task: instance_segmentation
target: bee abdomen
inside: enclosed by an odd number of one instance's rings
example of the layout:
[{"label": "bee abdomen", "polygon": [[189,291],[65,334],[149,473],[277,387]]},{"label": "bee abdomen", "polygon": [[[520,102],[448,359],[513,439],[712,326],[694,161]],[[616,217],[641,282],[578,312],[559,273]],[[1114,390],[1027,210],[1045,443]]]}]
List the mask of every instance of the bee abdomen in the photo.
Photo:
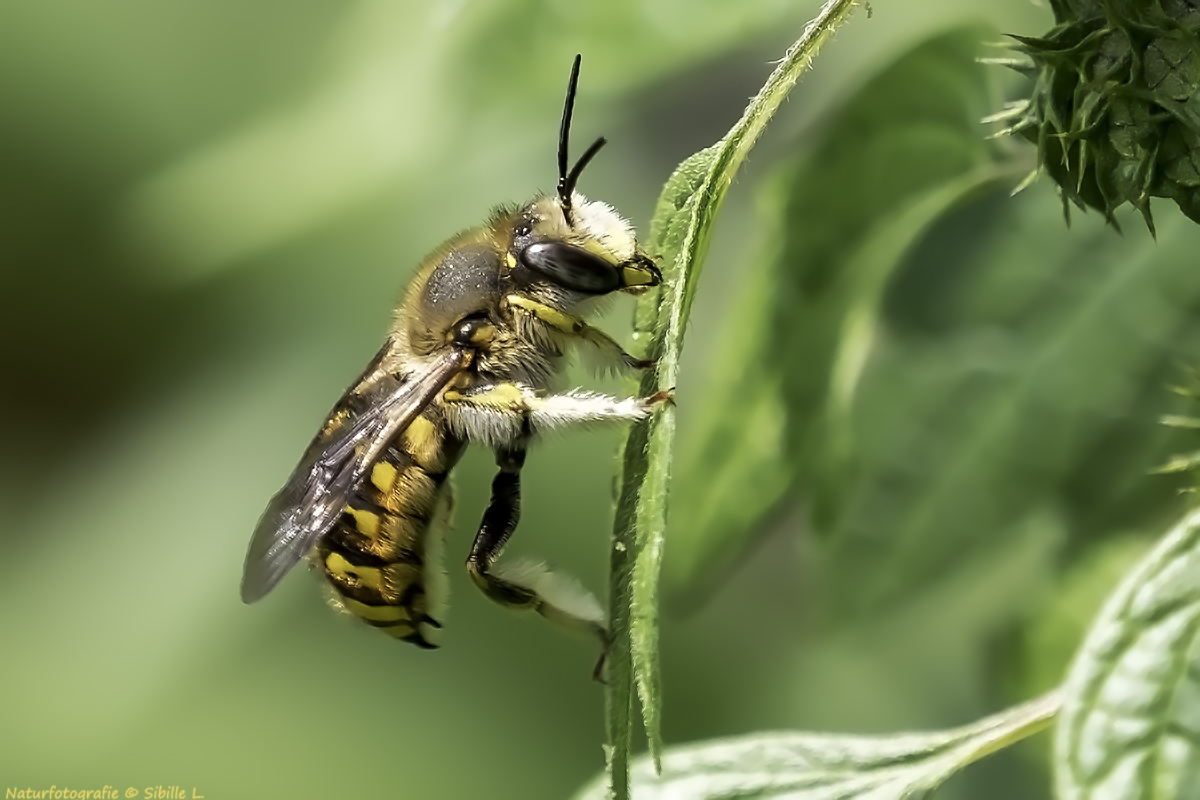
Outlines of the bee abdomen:
[{"label": "bee abdomen", "polygon": [[403,563],[393,563],[380,566],[367,566],[352,560],[329,544],[322,545],[321,564],[334,591],[337,604],[373,627],[379,628],[389,635],[427,647],[435,647],[426,634],[440,626],[430,613],[423,572],[419,566]]},{"label": "bee abdomen", "polygon": [[441,562],[442,539],[448,526],[450,492],[446,477],[462,451],[462,442],[448,437],[431,425],[410,435],[413,426],[409,428],[370,470],[368,477],[331,532],[322,541],[316,554],[341,607],[391,636],[425,647],[437,647],[431,638],[440,626],[441,580],[443,573]]}]

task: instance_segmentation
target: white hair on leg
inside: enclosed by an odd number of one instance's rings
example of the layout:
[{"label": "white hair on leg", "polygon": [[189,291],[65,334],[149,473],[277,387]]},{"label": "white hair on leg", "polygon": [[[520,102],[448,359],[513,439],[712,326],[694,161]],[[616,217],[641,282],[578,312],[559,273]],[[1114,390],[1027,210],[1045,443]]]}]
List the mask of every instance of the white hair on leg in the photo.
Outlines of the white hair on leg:
[{"label": "white hair on leg", "polygon": [[635,421],[643,419],[651,413],[651,407],[638,398],[621,398],[580,390],[573,390],[565,393],[553,395],[543,398],[534,398],[531,402],[531,422],[534,430],[544,430],[576,424],[599,423],[621,421]]},{"label": "white hair on leg", "polygon": [[605,614],[598,600],[574,578],[554,572],[543,562],[523,559],[508,565],[494,565],[491,571],[494,576],[531,591],[538,596],[537,612],[549,620],[566,628],[594,634],[605,629]]},{"label": "white hair on leg", "polygon": [[639,398],[620,398],[577,389],[540,398],[532,387],[516,384],[506,384],[507,392],[501,396],[509,404],[498,406],[496,395],[503,387],[447,401],[443,406],[448,427],[457,435],[495,449],[506,447],[520,439],[524,432],[524,420],[527,416],[534,433],[572,425],[642,420],[652,412],[652,406]]}]

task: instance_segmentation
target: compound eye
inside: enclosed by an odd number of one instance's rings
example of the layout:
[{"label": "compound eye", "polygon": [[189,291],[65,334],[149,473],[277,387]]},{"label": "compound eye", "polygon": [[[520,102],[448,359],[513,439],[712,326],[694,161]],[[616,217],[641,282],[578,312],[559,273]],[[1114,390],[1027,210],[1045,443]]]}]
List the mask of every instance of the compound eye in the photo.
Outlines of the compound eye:
[{"label": "compound eye", "polygon": [[468,317],[456,324],[452,331],[452,339],[455,344],[466,346],[477,347],[487,344],[494,339],[496,331],[491,322],[485,317]]},{"label": "compound eye", "polygon": [[572,290],[592,294],[605,294],[623,287],[621,275],[617,267],[594,253],[570,244],[559,242],[540,242],[527,246],[520,254],[520,259],[525,266],[541,274],[556,284]]}]

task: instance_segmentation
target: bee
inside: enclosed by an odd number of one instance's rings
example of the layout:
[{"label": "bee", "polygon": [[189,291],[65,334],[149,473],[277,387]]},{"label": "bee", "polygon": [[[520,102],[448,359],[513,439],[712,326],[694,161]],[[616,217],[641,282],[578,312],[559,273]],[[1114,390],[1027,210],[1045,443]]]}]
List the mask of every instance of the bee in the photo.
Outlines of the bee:
[{"label": "bee", "polygon": [[591,632],[607,643],[605,615],[596,599],[574,582],[538,563],[497,564],[497,559],[519,522],[520,475],[529,445],[542,431],[577,424],[642,420],[671,398],[670,390],[645,398],[620,398],[581,390],[555,391],[566,357],[575,346],[586,348],[610,364],[644,371],[654,364],[630,355],[613,339],[584,320],[600,298],[619,292],[637,295],[661,284],[662,274],[637,241],[630,224],[608,205],[587,199],[575,190],[580,174],[606,141],[599,137],[568,171],[568,143],[580,63],[578,55],[572,65],[559,135],[557,193],[538,196],[521,207],[499,207],[482,226],[457,234],[426,257],[402,298],[383,347],[334,407],[281,490],[268,502],[250,541],[240,588],[244,603],[262,600],[306,555],[327,578],[335,604],[390,636],[426,648],[437,647],[446,592],[442,550],[454,502],[449,476],[469,441],[491,448],[498,468],[487,507],[465,564],[469,575],[486,596],[504,607],[531,610],[568,627]]}]

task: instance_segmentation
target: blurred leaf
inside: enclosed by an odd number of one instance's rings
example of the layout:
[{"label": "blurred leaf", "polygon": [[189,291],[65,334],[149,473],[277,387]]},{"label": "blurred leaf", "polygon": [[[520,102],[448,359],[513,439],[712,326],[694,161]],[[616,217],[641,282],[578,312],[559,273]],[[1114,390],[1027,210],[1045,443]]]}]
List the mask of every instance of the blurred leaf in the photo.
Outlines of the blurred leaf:
[{"label": "blurred leaf", "polygon": [[821,450],[812,452],[813,462],[823,470],[816,481],[818,524],[823,511],[836,507],[844,488],[853,477],[849,475],[857,449],[853,414],[855,401],[863,374],[879,333],[882,302],[887,283],[913,247],[947,211],[982,190],[1011,178],[1011,174],[992,165],[984,165],[910,200],[901,213],[880,222],[847,262],[847,274],[857,276],[857,284],[852,290],[831,365],[830,382],[823,413],[819,415]]},{"label": "blurred leaf", "polygon": [[[641,380],[642,397],[675,387],[685,328],[718,211],[732,179],[778,107],[825,42],[854,9],[856,0],[828,0],[754,98],[738,121],[720,141],[686,159],[668,181],[658,201],[647,248],[663,263],[663,288],[639,303],[637,335],[653,334],[649,350],[658,367]],[[674,409],[665,403],[663,409],[645,422],[634,425],[624,446],[624,466],[614,526],[610,615],[613,644],[610,650],[609,734],[612,750],[609,767],[613,795],[619,800],[628,796],[629,678],[636,680],[650,752],[657,766],[662,749],[660,680],[658,656],[658,592],[675,430]]]},{"label": "blurred leaf", "polygon": [[1200,781],[1200,660],[1196,651],[1200,617],[1200,512],[1191,512],[1128,574],[1106,603],[1089,632],[1063,687],[1063,709],[1056,740],[1056,788],[1062,800],[1145,797],[1192,798]]},{"label": "blurred leaf", "polygon": [[1014,696],[1029,696],[1061,684],[1068,667],[1102,603],[1134,563],[1146,553],[1148,543],[1143,537],[1126,535],[1099,543],[1068,568],[1043,602],[1032,609],[1019,634],[1016,669],[1011,684]]},{"label": "blurred leaf", "polygon": [[1113,537],[1153,536],[1171,524],[1185,509],[1188,499],[1182,495],[1192,480],[1185,474],[1152,474],[1174,454],[1197,447],[1196,433],[1159,422],[1165,412],[1177,413],[1192,411],[1194,402],[1170,392],[1171,384],[1180,379],[1180,362],[1200,356],[1200,316],[1193,313],[1148,364],[1132,400],[1122,403],[1118,412],[1108,417],[1097,438],[1090,443],[1066,478],[1060,496],[1070,519],[1073,543],[1070,551],[1075,557],[1086,556],[1092,546],[1104,547]]},{"label": "blurred leaf", "polygon": [[1200,237],[1174,215],[1164,222],[1157,246],[1149,237],[1122,239],[1090,221],[1064,234],[1053,195],[1037,188],[1008,201],[997,196],[965,211],[953,224],[934,231],[901,272],[855,403],[855,472],[839,502],[832,525],[830,588],[837,594],[833,606],[849,611],[879,607],[947,572],[974,548],[982,547],[1033,504],[1055,496],[1067,476],[1096,457],[1092,448],[1116,425],[1181,342],[1195,342],[1188,334],[1200,296],[1200,273],[1193,268]]},{"label": "blurred leaf", "polygon": [[[632,776],[635,800],[675,799],[702,800],[748,800],[752,798],[788,798],[792,800],[915,800],[926,797],[958,769],[1047,727],[1061,703],[1057,691],[964,727],[939,733],[917,733],[875,737],[804,733],[757,734],[671,748],[664,754],[662,775],[656,775],[651,760],[643,757],[635,763]],[[602,775],[582,790],[575,800],[603,800],[606,789]]]},{"label": "blurred leaf", "polygon": [[1166,463],[1159,467],[1155,472],[1162,473],[1167,473],[1184,472],[1192,470],[1200,465],[1200,451],[1193,451],[1193,452],[1175,455]]},{"label": "blurred leaf", "polygon": [[[1175,453],[1164,463],[1152,470],[1158,474],[1184,473],[1194,471],[1200,464],[1200,450],[1194,450],[1190,452]],[[1188,401],[1188,411],[1194,411],[1196,402],[1200,397],[1200,384],[1194,367],[1185,368],[1187,385],[1171,386],[1173,392]],[[1159,423],[1169,428],[1193,431],[1200,429],[1200,419],[1194,416],[1181,414],[1164,414],[1159,417]],[[1196,487],[1189,487],[1183,491],[1194,492]]]},{"label": "blurred leaf", "polygon": [[[121,214],[124,228],[156,256],[154,277],[174,281],[202,278],[327,225],[393,187],[411,182],[431,163],[447,165],[465,176],[493,170],[498,160],[510,157],[503,149],[529,142],[549,142],[570,59],[577,52],[584,52],[592,79],[612,93],[639,87],[735,44],[780,18],[775,1],[753,0],[732,6],[711,0],[682,6],[620,2],[591,7],[585,4],[548,4],[539,0],[482,0],[469,4],[420,6],[362,0],[352,4],[328,40],[322,73],[306,96],[282,104],[157,171],[132,189]],[[490,103],[499,87],[526,86],[529,92],[516,103]],[[497,142],[496,130],[506,130],[504,142]]]},{"label": "blurred leaf", "polygon": [[978,186],[998,177],[979,120],[990,106],[988,69],[975,62],[987,31],[973,25],[946,33],[923,43],[882,70],[851,99],[800,158],[767,186],[759,201],[763,215],[776,218],[773,250],[747,278],[726,326],[704,388],[695,394],[706,399],[681,452],[679,501],[672,522],[667,578],[673,593],[697,589],[735,553],[746,536],[792,484],[797,471],[812,475],[804,463],[825,446],[826,415],[840,341],[844,343],[853,308],[869,322],[873,306],[907,247],[941,212]]},{"label": "blurred leaf", "polygon": [[[776,26],[785,25],[814,4],[799,7],[774,0],[751,0],[733,5],[720,0],[661,0],[652,4],[634,0],[615,0],[601,4],[548,3],[543,0],[508,0],[489,4],[484,24],[475,24],[461,46],[478,63],[492,67],[473,76],[461,76],[481,95],[514,81],[520,85],[540,85],[547,80],[546,63],[568,63],[576,53],[582,53],[598,86],[624,91],[654,80],[698,59],[705,59]],[[557,86],[560,79],[552,76],[549,86]]]}]

